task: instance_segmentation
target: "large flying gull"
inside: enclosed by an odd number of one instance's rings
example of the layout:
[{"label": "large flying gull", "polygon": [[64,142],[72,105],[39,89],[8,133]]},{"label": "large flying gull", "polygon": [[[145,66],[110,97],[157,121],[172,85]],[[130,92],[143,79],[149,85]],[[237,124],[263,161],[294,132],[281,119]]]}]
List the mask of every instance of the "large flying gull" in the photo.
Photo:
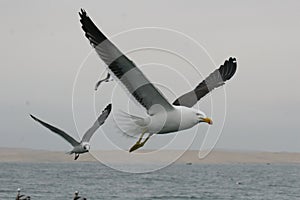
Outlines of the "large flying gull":
[{"label": "large flying gull", "polygon": [[33,119],[52,131],[62,137],[67,141],[73,146],[73,149],[67,154],[75,154],[75,156],[74,161],[75,159],[76,161],[80,154],[88,152],[90,148],[90,144],[89,142],[91,138],[96,131],[105,121],[109,115],[112,107],[110,103],[102,112],[98,118],[94,123],[93,126],[86,131],[81,141],[79,142],[69,135],[63,131],[39,119],[32,115],[30,115]]},{"label": "large flying gull", "polygon": [[[171,104],[164,96],[147,78],[138,67],[111,42],[97,27],[82,8],[80,14],[80,21],[84,32],[90,43],[95,49],[100,58],[107,64],[110,75],[111,74],[124,85],[137,102],[139,102],[147,111],[148,116],[144,118],[127,114],[128,121],[134,121],[131,125],[133,134],[140,134],[138,141],[132,146],[129,152],[131,152],[143,146],[153,134],[164,134],[178,131],[188,129],[199,123],[204,122],[212,125],[212,120],[205,115],[202,111],[192,108],[200,99],[214,89],[222,85],[235,74],[237,66],[236,59],[231,57],[218,69],[217,69],[204,80],[193,90],[181,96]],[[149,135],[142,141],[143,137],[146,132]]]}]

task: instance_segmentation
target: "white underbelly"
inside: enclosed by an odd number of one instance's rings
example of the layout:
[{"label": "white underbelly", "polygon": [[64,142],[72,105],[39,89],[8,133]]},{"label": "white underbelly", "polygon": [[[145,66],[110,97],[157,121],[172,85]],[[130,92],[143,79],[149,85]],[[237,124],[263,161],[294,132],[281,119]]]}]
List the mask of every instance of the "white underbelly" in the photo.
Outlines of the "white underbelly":
[{"label": "white underbelly", "polygon": [[174,110],[173,112],[167,113],[156,114],[156,115],[150,117],[150,123],[148,126],[148,132],[152,134],[164,134],[178,131],[187,129],[192,127],[196,124],[194,121],[187,119],[190,118],[186,116],[181,112],[177,110]]},{"label": "white underbelly", "polygon": [[89,152],[80,145],[76,146],[75,146],[72,151],[75,153],[82,153]]}]

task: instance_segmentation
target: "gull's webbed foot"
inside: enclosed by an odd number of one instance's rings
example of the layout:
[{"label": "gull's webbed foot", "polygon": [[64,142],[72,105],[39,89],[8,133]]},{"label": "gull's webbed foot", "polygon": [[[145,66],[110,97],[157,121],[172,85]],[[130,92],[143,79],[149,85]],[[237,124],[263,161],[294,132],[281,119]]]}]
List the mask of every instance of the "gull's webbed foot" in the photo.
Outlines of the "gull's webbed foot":
[{"label": "gull's webbed foot", "polygon": [[130,152],[134,151],[138,149],[143,146],[144,146],[144,142],[142,143],[140,143],[139,141],[131,147],[129,151]]},{"label": "gull's webbed foot", "polygon": [[136,144],[131,147],[129,151],[130,152],[134,151],[140,148],[141,147],[145,146],[144,145],[148,140],[151,136],[151,134],[149,134],[149,136],[142,142],[141,142],[143,134],[142,135],[138,141],[137,140]]}]

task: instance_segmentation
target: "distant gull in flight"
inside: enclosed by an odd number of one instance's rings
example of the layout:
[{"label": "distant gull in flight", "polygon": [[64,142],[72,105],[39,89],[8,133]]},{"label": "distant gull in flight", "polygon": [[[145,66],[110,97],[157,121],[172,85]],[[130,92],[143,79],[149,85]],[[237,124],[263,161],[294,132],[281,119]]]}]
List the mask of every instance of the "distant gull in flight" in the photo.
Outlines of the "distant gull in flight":
[{"label": "distant gull in flight", "polygon": [[[206,116],[204,112],[192,108],[197,102],[199,100],[215,88],[221,86],[235,74],[237,67],[236,59],[231,57],[227,60],[220,67],[213,72],[193,90],[181,96],[171,104],[158,89],[154,86],[137,66],[125,55],[100,31],[87,14],[85,10],[81,9],[80,16],[80,21],[86,37],[99,56],[105,63],[108,67],[109,73],[114,76],[114,79],[118,80],[126,87],[129,92],[147,111],[148,116],[144,118],[131,115],[126,113],[131,132],[127,132],[125,134],[140,135],[138,141],[130,148],[129,153],[143,146],[153,134],[165,134],[191,128],[197,124],[203,122],[210,124],[212,124],[212,120]],[[148,133],[147,137],[142,141],[143,137],[145,133]]]},{"label": "distant gull in flight", "polygon": [[80,154],[84,153],[89,152],[90,146],[89,142],[91,138],[96,131],[105,121],[109,115],[112,107],[110,103],[102,112],[100,116],[98,118],[94,123],[92,127],[87,130],[82,139],[80,142],[77,141],[69,135],[63,131],[45,122],[44,122],[32,115],[30,115],[33,119],[57,134],[62,137],[67,141],[73,146],[73,149],[67,154],[75,154],[75,156],[74,161],[75,159],[76,161]]},{"label": "distant gull in flight", "polygon": [[95,90],[97,90],[101,83],[104,82],[108,82],[114,80],[109,77],[111,77],[109,73],[108,72],[106,78],[102,79],[97,82],[95,86]]}]

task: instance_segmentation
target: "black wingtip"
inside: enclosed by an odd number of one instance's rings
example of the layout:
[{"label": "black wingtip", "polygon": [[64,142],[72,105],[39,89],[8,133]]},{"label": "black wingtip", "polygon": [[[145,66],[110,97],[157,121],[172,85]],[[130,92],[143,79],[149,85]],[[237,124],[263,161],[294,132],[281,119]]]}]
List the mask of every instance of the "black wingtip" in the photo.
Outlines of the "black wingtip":
[{"label": "black wingtip", "polygon": [[220,67],[219,71],[222,77],[223,81],[226,81],[232,78],[235,73],[237,69],[237,62],[236,58],[232,57],[229,58],[229,59],[225,61],[223,65]]},{"label": "black wingtip", "polygon": [[83,16],[87,16],[86,11],[82,8],[81,7],[79,14],[79,15],[82,19]]},{"label": "black wingtip", "polygon": [[36,117],[31,114],[30,113],[30,117],[35,120],[38,119]]},{"label": "black wingtip", "polygon": [[236,58],[232,57],[230,57],[229,60],[229,62],[236,63]]},{"label": "black wingtip", "polygon": [[107,105],[103,112],[106,111],[110,113],[112,108],[112,104],[111,103]]}]

